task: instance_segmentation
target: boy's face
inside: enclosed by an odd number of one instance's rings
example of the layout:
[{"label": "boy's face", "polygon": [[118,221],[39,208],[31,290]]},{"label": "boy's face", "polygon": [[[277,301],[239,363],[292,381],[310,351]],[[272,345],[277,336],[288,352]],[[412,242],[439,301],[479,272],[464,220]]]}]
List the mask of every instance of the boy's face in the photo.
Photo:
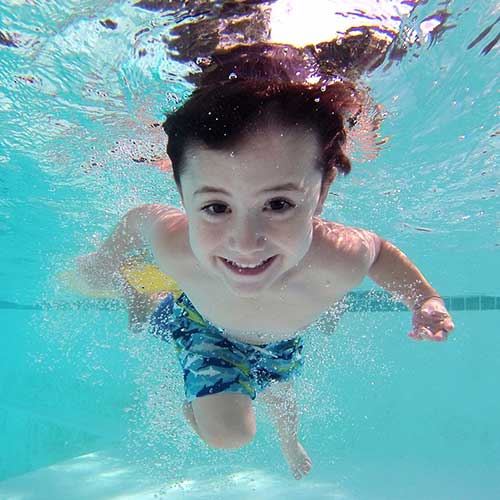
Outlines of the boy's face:
[{"label": "boy's face", "polygon": [[205,147],[193,145],[186,151],[184,172],[181,180],[183,201],[189,223],[189,236],[193,253],[204,269],[218,277],[237,295],[251,297],[274,285],[281,286],[289,273],[295,270],[310,248],[313,230],[313,215],[319,215],[328,186],[322,190],[322,174],[318,166],[320,150],[316,134],[304,128],[273,125],[261,129],[250,137],[244,139],[232,150],[211,150]]}]

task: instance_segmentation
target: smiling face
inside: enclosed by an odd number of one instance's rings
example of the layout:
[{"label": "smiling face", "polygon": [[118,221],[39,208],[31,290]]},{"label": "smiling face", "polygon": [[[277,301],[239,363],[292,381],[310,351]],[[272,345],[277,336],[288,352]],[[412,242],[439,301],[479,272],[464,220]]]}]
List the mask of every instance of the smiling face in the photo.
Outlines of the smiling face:
[{"label": "smiling face", "polygon": [[316,134],[303,128],[272,124],[260,129],[252,135],[243,139],[230,150],[215,150],[193,144],[186,150],[185,165],[181,180],[182,197],[189,224],[189,235],[192,251],[202,267],[211,274],[221,279],[234,294],[247,297],[254,296],[273,286],[279,286],[287,273],[297,268],[311,246],[313,227],[313,216],[319,214],[328,186],[322,190],[322,173],[319,167],[320,150]]}]

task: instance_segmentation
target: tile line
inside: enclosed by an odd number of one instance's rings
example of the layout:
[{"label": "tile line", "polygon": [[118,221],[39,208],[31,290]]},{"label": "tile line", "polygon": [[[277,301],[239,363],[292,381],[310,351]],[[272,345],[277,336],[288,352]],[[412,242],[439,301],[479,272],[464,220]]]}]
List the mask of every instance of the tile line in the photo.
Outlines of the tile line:
[{"label": "tile line", "polygon": [[[86,300],[62,301],[41,301],[30,304],[26,304],[5,300],[0,300],[0,310],[96,310],[113,311],[125,309],[122,301],[114,299],[84,299]],[[382,291],[349,292],[343,300],[346,312],[377,312],[408,311],[403,304],[392,299],[390,295]],[[500,310],[500,296],[486,295],[476,294],[478,295],[448,296],[442,296],[449,311],[471,311]]]}]

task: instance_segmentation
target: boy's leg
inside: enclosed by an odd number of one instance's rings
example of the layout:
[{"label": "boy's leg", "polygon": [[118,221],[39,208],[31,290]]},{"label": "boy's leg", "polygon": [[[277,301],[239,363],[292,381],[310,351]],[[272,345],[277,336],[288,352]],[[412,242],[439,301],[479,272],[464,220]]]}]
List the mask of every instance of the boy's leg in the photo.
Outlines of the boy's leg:
[{"label": "boy's leg", "polygon": [[[252,440],[256,430],[254,413],[251,398],[243,394],[222,392],[212,395],[195,398],[191,403],[185,401],[182,408],[184,416],[198,436],[214,448],[232,449],[241,447]],[[123,294],[127,307],[130,331],[140,331],[150,320],[151,316],[161,301],[171,292],[161,292],[153,294],[140,293],[124,278],[122,284]]]},{"label": "boy's leg", "polygon": [[307,453],[298,440],[298,416],[295,393],[291,382],[278,382],[270,385],[260,396],[263,402],[265,403],[271,418],[277,430],[282,450],[293,475],[296,479],[300,479],[310,471],[312,463]]},{"label": "boy's leg", "polygon": [[[196,398],[190,403],[186,401],[183,406],[183,412],[186,419],[196,433],[208,444],[215,448],[231,449],[240,448],[252,440],[256,432],[255,417],[251,398],[245,394],[222,392],[215,394]],[[127,306],[129,318],[129,328],[134,331],[142,329],[149,320],[153,312],[161,301],[167,296],[168,292],[149,295],[140,293],[133,287],[125,282],[123,286],[125,299]]]},{"label": "boy's leg", "polygon": [[[128,318],[128,328],[133,332],[141,331],[149,321],[153,312],[155,311],[159,304],[166,296],[168,292],[149,295],[140,293],[133,287],[124,280],[123,286],[125,301],[127,306]],[[182,410],[185,418],[197,434],[202,438],[193,411],[192,406],[188,401],[184,401]]]},{"label": "boy's leg", "polygon": [[201,439],[205,439],[204,438],[199,429],[194,413],[192,406],[192,405],[189,401],[185,400],[183,404],[183,409],[182,407],[184,417],[196,433]]},{"label": "boy's leg", "polygon": [[185,417],[199,436],[212,447],[223,449],[236,449],[248,444],[254,437],[256,430],[255,416],[251,399],[243,394],[222,392],[215,394],[196,398],[190,403],[186,402],[183,409]]}]

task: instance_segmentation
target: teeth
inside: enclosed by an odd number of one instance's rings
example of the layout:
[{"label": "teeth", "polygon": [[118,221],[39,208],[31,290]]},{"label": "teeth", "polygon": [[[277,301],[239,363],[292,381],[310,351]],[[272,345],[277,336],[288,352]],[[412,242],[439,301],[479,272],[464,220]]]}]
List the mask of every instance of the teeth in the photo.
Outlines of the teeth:
[{"label": "teeth", "polygon": [[242,268],[255,268],[260,266],[268,260],[269,259],[266,259],[257,264],[253,265],[245,265],[239,264],[233,261],[226,259],[225,259],[226,261],[235,267]]}]

